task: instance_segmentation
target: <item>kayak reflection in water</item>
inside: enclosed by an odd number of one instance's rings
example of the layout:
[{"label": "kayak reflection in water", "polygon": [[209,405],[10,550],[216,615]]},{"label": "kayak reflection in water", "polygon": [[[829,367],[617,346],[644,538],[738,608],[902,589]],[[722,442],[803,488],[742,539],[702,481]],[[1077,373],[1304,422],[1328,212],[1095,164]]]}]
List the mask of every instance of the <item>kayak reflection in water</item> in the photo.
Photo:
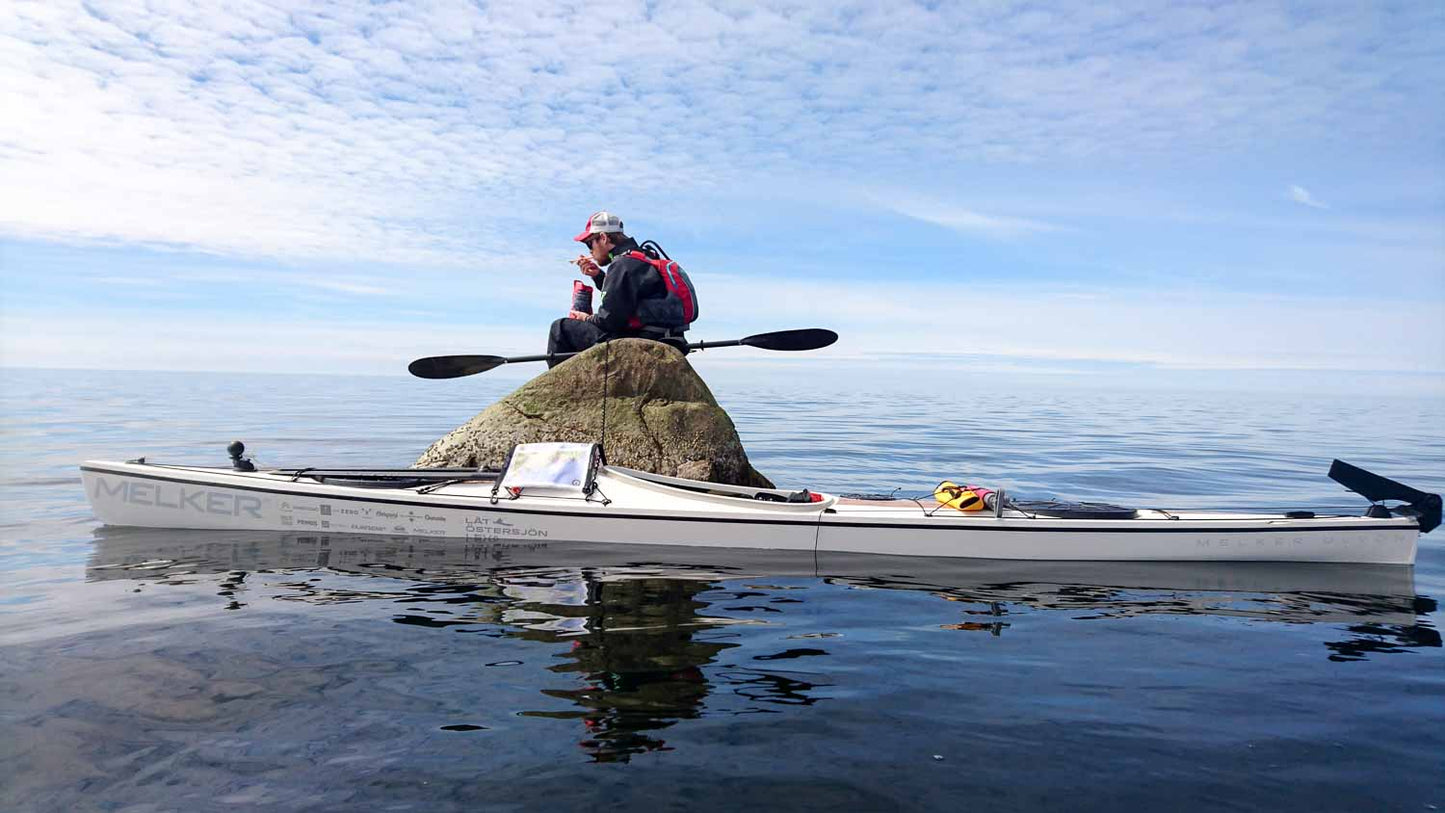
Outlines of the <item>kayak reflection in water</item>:
[{"label": "kayak reflection in water", "polygon": [[[607,211],[594,212],[581,233],[573,239],[587,246],[589,253],[574,260],[581,273],[591,278],[602,298],[594,314],[591,300],[592,288],[576,281],[570,315],[552,322],[548,339],[548,355],[580,352],[604,340],[625,337],[646,338],[664,342],[687,353],[685,333],[697,316],[697,296],[688,275],[652,241],[640,244],[625,233],[622,219]],[[566,359],[548,359],[549,368]]]},{"label": "kayak reflection in water", "polygon": [[[344,603],[362,618],[385,618],[426,634],[466,633],[533,642],[541,651],[509,653],[546,666],[553,679],[515,686],[522,694],[495,707],[496,714],[569,721],[576,746],[594,762],[626,762],[642,754],[699,744],[691,722],[709,716],[775,713],[828,702],[837,696],[833,677],[857,664],[832,645],[833,633],[801,635],[787,626],[832,619],[840,592],[826,585],[927,595],[947,603],[943,614],[907,601],[910,629],[921,611],[942,629],[1009,638],[1048,634],[1029,617],[1051,612],[1092,626],[1138,617],[1207,617],[1292,625],[1297,633],[1250,646],[1286,646],[1292,658],[1306,642],[1333,661],[1362,661],[1441,647],[1441,637],[1429,618],[1439,610],[1435,599],[1417,593],[1411,568],[1309,563],[1224,563],[1034,562],[787,552],[688,549],[685,563],[634,546],[587,543],[481,544],[423,538],[99,528],[85,573],[88,582],[130,581],[138,611],[172,604],[178,595],[211,588],[224,610],[253,614],[274,600],[333,608]],[[79,604],[71,621],[50,611],[51,625],[91,624],[89,604]]]}]

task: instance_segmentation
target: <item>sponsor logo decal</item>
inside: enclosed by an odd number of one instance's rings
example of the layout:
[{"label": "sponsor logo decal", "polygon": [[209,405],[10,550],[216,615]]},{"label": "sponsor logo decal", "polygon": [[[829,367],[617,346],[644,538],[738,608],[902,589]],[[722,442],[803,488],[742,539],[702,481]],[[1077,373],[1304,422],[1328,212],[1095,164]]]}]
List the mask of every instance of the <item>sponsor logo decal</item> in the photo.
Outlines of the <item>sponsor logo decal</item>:
[{"label": "sponsor logo decal", "polygon": [[509,522],[503,519],[476,516],[465,518],[465,537],[468,541],[483,542],[493,542],[521,538],[532,538],[545,539],[548,535],[548,531]]},{"label": "sponsor logo decal", "polygon": [[227,516],[246,516],[261,519],[262,498],[250,495],[170,483],[123,480],[115,482],[103,477],[96,477],[92,495],[93,500],[107,499],[134,505],[150,506],[183,512]]}]

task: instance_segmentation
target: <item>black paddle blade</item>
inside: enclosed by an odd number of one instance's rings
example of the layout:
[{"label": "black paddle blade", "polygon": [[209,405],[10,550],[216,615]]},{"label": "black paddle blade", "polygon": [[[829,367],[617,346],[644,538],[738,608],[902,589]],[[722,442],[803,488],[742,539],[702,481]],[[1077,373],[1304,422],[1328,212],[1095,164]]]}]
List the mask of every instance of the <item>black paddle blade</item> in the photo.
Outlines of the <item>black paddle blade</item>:
[{"label": "black paddle blade", "polygon": [[752,335],[738,341],[742,345],[777,351],[805,351],[818,349],[831,345],[837,341],[839,335],[830,329],[799,329]]},{"label": "black paddle blade", "polygon": [[1332,464],[1328,476],[1350,490],[1360,494],[1373,502],[1396,500],[1411,503],[1418,502],[1429,496],[1427,493],[1336,459]]},{"label": "black paddle blade", "polygon": [[487,355],[452,355],[420,358],[410,363],[408,371],[415,376],[427,379],[446,379],[467,376],[488,371],[507,362],[505,357]]}]

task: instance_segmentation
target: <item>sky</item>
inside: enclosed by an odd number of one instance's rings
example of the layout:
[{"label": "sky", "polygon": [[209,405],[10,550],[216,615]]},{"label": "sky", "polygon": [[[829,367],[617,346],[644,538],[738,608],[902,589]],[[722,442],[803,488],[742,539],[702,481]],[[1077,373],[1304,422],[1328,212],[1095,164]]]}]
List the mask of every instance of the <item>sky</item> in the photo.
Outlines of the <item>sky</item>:
[{"label": "sky", "polygon": [[[817,371],[912,370],[923,376],[1027,374],[1071,380],[1251,382],[1445,393],[1445,3],[1422,2],[874,3],[729,2],[247,2],[0,0],[0,366],[403,374],[407,360],[432,353],[540,353],[548,323],[568,310],[580,226],[598,208],[619,213],[633,236],[657,240],[691,273],[702,311],[690,337],[715,340],[792,327],[832,327],[843,338],[809,361]],[[798,376],[797,358],[744,349],[706,354],[718,374]]]}]

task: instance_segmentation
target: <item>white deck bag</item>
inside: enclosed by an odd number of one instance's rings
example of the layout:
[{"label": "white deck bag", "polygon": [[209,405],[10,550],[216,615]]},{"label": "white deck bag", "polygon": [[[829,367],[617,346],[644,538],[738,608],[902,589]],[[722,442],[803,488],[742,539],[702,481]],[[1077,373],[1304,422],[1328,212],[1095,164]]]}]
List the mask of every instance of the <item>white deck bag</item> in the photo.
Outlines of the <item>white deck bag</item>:
[{"label": "white deck bag", "polygon": [[531,443],[515,445],[493,489],[493,499],[505,492],[506,497],[514,499],[520,496],[524,489],[562,496],[572,495],[586,497],[592,493],[597,469],[601,461],[600,445],[593,443]]}]

